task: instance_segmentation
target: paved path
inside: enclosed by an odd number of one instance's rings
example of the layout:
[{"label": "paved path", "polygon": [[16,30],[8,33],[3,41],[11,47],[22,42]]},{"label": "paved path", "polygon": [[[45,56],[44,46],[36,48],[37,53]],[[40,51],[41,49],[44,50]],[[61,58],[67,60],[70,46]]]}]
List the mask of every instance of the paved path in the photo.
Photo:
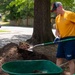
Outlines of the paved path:
[{"label": "paved path", "polygon": [[21,27],[7,26],[2,26],[0,29],[1,30],[5,30],[7,32],[0,32],[0,47],[4,46],[6,44],[12,42],[17,43],[21,41],[25,41],[30,38],[33,32],[33,28],[25,27]]},{"label": "paved path", "polygon": [[[31,38],[31,36],[33,32],[33,28],[26,27],[22,27],[8,26],[1,26],[0,30],[5,30],[7,32],[0,32],[0,47],[2,47],[8,43],[13,42],[13,43],[17,43],[17,44],[21,41],[25,41],[30,38]],[[55,30],[53,28],[52,31],[55,37],[56,37],[55,34]]]}]

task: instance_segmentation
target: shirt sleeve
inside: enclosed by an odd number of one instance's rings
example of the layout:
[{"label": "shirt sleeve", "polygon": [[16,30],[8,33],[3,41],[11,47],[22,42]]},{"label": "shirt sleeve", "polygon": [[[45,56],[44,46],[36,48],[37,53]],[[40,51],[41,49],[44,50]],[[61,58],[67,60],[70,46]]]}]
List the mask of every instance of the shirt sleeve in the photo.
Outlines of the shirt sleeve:
[{"label": "shirt sleeve", "polygon": [[57,16],[55,20],[56,25],[56,29],[58,29],[57,20]]}]

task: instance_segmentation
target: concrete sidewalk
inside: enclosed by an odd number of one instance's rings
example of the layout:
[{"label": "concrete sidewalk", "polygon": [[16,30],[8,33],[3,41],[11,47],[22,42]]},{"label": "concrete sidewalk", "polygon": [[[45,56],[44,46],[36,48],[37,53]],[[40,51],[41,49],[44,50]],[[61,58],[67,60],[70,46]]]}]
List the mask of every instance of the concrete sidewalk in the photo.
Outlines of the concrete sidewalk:
[{"label": "concrete sidewalk", "polygon": [[26,27],[22,27],[8,26],[1,26],[0,30],[5,30],[7,32],[0,32],[0,47],[2,47],[8,43],[13,42],[13,43],[17,43],[17,44],[21,41],[25,41],[30,38],[31,38],[31,36],[33,32],[33,28]]}]

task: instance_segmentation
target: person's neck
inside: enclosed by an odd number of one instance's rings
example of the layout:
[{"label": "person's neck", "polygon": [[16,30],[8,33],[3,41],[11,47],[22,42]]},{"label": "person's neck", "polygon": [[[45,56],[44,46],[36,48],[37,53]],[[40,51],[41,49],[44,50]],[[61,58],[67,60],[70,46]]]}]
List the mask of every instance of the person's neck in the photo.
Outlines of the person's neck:
[{"label": "person's neck", "polygon": [[62,16],[63,16],[65,12],[64,8],[63,10],[62,8],[61,15]]}]

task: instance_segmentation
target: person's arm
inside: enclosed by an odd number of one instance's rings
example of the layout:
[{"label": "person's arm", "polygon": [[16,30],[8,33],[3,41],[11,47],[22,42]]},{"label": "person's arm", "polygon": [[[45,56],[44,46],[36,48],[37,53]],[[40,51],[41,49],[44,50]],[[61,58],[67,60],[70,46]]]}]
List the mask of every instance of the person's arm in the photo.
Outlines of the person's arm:
[{"label": "person's arm", "polygon": [[55,26],[56,30],[55,35],[60,38],[60,36],[58,24],[57,21],[58,23],[58,15],[55,20],[56,25]]},{"label": "person's arm", "polygon": [[58,30],[56,29],[55,35],[59,37],[60,39],[60,34]]}]

